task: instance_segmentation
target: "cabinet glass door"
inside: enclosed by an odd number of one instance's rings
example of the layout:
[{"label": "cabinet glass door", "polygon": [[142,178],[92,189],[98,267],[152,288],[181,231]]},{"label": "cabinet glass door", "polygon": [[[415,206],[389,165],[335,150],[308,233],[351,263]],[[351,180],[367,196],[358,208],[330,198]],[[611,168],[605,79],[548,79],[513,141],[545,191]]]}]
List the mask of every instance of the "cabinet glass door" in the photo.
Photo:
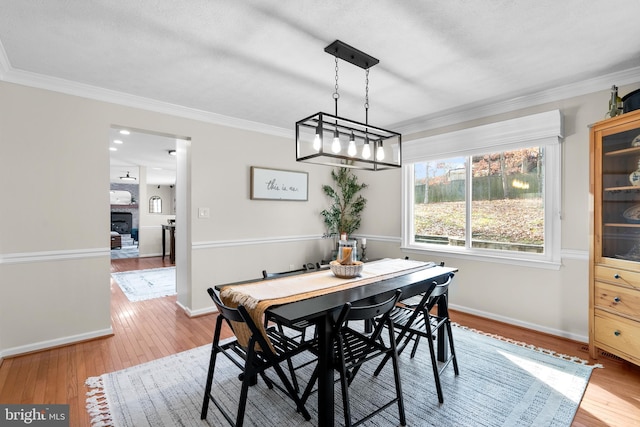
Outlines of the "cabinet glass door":
[{"label": "cabinet glass door", "polygon": [[635,128],[602,136],[602,199],[601,216],[602,256],[640,262],[640,123]]}]

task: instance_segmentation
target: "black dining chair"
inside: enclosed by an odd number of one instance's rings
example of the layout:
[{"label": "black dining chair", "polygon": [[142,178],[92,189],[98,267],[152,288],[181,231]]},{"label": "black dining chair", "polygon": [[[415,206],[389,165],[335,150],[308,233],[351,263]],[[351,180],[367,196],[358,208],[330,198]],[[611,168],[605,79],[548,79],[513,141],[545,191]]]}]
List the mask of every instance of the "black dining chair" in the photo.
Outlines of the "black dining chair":
[{"label": "black dining chair", "polygon": [[[397,404],[400,424],[406,426],[406,421],[396,347],[396,341],[393,323],[390,313],[401,295],[401,291],[397,290],[393,296],[379,303],[362,306],[354,305],[347,303],[343,306],[333,326],[333,333],[335,337],[334,354],[335,366],[339,373],[344,411],[345,426],[349,427],[360,425],[392,405]],[[367,415],[356,421],[352,421],[350,391],[350,386],[363,364],[386,354],[392,359],[395,391],[395,398],[379,406]],[[375,326],[370,336],[350,327],[348,322],[357,320],[371,321]],[[319,374],[317,365],[302,397],[302,401],[306,402],[312,392]],[[388,346],[381,336],[385,326],[388,331]],[[315,341],[312,351],[318,351]],[[388,384],[381,385],[386,390]]]},{"label": "black dining chair", "polygon": [[[430,291],[425,293],[419,303],[415,306],[406,306],[400,303],[391,311],[390,316],[393,321],[394,327],[400,332],[397,338],[398,348],[398,353],[401,354],[410,342],[414,341],[410,357],[414,358],[421,338],[426,338],[428,342],[433,373],[439,402],[444,402],[440,376],[449,364],[453,364],[455,376],[460,375],[455,350],[450,319],[448,312],[448,288],[455,275],[451,274],[443,284],[433,283]],[[449,355],[445,361],[439,364],[436,357],[435,338],[437,334],[445,332],[448,338]],[[373,374],[378,375],[384,365],[389,360],[386,356]],[[438,305],[438,314],[430,313]]]},{"label": "black dining chair", "polygon": [[[292,357],[306,350],[310,344],[303,344],[288,337],[272,327],[265,330],[268,341],[256,325],[245,308],[241,305],[236,308],[232,308],[224,305],[215,291],[210,287],[207,291],[214,302],[219,313],[216,322],[201,414],[201,419],[206,419],[208,411],[209,402],[213,402],[228,422],[233,426],[242,427],[244,419],[249,387],[257,383],[258,376],[262,378],[269,389],[276,387],[295,402],[297,412],[301,413],[305,420],[310,420],[310,415],[304,405],[298,393],[285,373],[280,364],[286,361],[290,367],[289,372],[293,379],[296,375],[290,363]],[[241,372],[238,378],[242,381],[241,390],[235,419],[224,408],[219,399],[215,398],[215,393],[225,394],[225,389],[212,388],[218,354],[222,354],[239,368]],[[235,334],[234,323],[243,324],[247,326],[251,333],[248,343],[245,347],[236,339],[220,341],[222,325],[225,321]],[[264,372],[270,368],[274,369],[284,387],[273,381]]]},{"label": "black dining chair", "polygon": [[[263,279],[272,279],[282,277],[292,276],[309,272],[311,270],[320,269],[320,263],[307,263],[300,269],[286,271],[274,273],[270,273],[266,270],[262,270]],[[310,323],[306,321],[297,325],[291,325],[286,327],[293,330],[299,334],[301,341],[305,341],[307,338],[309,328],[314,326]],[[266,315],[265,320],[266,324],[270,321],[275,323],[281,332],[284,332],[282,325],[274,319],[267,316]],[[315,336],[315,328],[313,331],[313,336]],[[293,384],[295,385],[297,390],[297,384]]]},{"label": "black dining chair", "polygon": [[264,279],[267,279],[281,277],[290,276],[304,273],[308,271],[306,264],[303,268],[292,270],[280,272],[272,272],[270,273],[266,270],[262,270],[262,274]]}]

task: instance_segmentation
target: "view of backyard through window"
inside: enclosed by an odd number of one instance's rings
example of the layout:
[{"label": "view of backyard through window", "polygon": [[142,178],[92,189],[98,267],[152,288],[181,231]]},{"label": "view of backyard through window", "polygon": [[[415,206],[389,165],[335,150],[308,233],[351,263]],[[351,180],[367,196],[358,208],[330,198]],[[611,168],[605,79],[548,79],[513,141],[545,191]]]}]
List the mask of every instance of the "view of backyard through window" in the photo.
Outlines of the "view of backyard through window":
[{"label": "view of backyard through window", "polygon": [[[540,146],[468,157],[451,158],[414,164],[414,222],[415,242],[465,247],[470,239],[468,247],[540,253],[544,253],[544,151]],[[466,230],[467,203],[470,203],[470,231]],[[467,191],[466,186],[469,177],[471,188]],[[471,164],[471,175],[467,170],[467,164]],[[471,194],[471,200],[467,200],[466,194]]]}]

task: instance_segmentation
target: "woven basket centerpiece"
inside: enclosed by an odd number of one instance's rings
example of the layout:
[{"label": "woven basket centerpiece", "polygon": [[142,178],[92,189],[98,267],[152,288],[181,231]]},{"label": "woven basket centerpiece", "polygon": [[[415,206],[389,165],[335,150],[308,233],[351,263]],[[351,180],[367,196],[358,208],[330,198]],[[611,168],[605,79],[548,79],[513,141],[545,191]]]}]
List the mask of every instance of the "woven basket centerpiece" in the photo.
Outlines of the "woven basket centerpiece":
[{"label": "woven basket centerpiece", "polygon": [[331,270],[336,277],[343,278],[352,278],[356,277],[360,275],[363,269],[363,263],[360,261],[356,261],[352,264],[345,265],[341,264],[337,261],[331,261],[329,265]]},{"label": "woven basket centerpiece", "polygon": [[331,261],[329,264],[331,270],[336,277],[343,278],[354,278],[360,275],[363,269],[363,262],[351,259],[351,248],[345,248],[343,254],[343,258],[338,260]]}]

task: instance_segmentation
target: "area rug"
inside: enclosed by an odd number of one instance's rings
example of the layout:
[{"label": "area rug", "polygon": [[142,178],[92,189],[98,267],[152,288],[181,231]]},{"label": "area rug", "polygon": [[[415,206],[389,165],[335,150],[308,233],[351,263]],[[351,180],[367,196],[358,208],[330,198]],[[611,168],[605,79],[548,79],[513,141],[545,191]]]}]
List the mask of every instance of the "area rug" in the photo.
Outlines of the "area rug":
[{"label": "area rug", "polygon": [[112,273],[111,275],[115,281],[120,287],[129,300],[134,302],[172,295],[176,295],[176,274],[175,267],[162,268],[128,271],[129,272]]},{"label": "area rug", "polygon": [[[461,375],[456,377],[449,366],[441,376],[445,402],[439,406],[431,369],[427,343],[422,343],[415,359],[410,359],[408,351],[400,356],[402,385],[408,426],[570,426],[574,417],[594,367],[579,359],[511,342],[457,326],[453,331]],[[229,425],[212,403],[206,420],[199,420],[210,352],[208,345],[123,370],[87,379],[88,393],[87,406],[94,427],[101,426],[222,426]],[[312,395],[306,405],[313,419],[307,424],[290,401],[278,391],[268,389],[261,380],[250,391],[244,426],[317,426],[317,395]],[[386,399],[394,392],[391,363],[387,364],[378,378],[371,375],[377,364],[373,362],[364,365],[352,385],[352,411],[355,420],[382,399]],[[221,380],[212,387],[234,414],[239,394],[238,369],[224,357],[219,357],[216,376]],[[369,426],[399,426],[396,405],[363,424]],[[343,425],[339,385],[335,387],[335,417],[337,425]],[[310,366],[307,371],[300,370],[298,377],[303,386],[310,373]]]}]

